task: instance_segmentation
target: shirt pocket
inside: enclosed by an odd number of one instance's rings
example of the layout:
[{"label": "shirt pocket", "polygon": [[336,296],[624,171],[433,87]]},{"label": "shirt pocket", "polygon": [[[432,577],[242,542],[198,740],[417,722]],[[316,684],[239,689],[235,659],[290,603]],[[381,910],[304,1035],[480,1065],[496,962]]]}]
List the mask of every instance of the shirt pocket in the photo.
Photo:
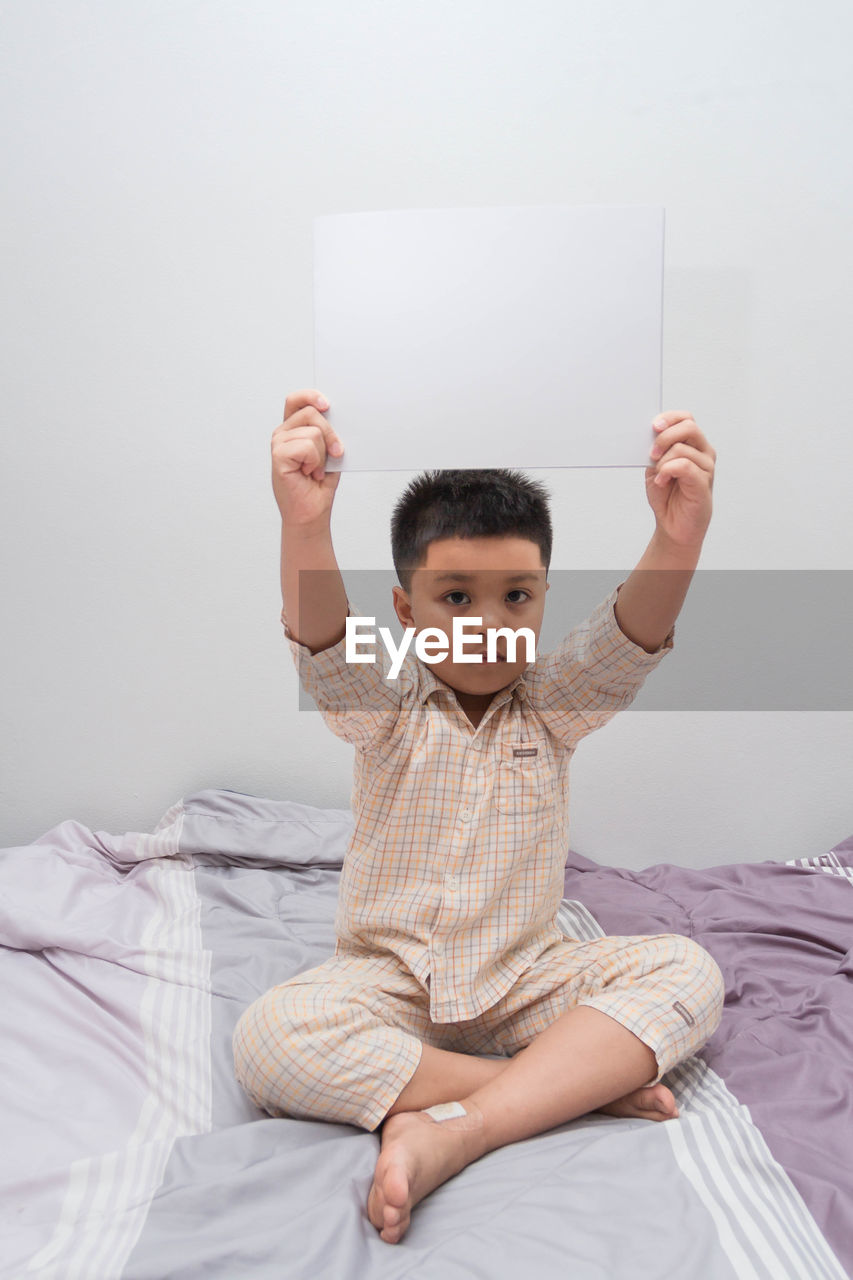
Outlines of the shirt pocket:
[{"label": "shirt pocket", "polygon": [[533,816],[540,810],[553,804],[554,798],[554,771],[547,745],[543,739],[530,739],[501,744],[495,781],[494,800],[496,809],[503,814]]}]

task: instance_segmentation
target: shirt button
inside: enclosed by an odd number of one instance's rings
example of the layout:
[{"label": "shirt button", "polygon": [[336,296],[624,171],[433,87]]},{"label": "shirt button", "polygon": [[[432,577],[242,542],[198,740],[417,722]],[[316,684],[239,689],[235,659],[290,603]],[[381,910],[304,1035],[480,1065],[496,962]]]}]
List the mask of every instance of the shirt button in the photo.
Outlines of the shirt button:
[{"label": "shirt button", "polygon": [[444,948],[444,944],[440,941],[434,941],[433,948],[434,954],[439,955],[443,954]]},{"label": "shirt button", "polygon": [[466,807],[461,810],[460,815],[460,820],[464,822],[469,822],[473,816],[471,808]]},{"label": "shirt button", "polygon": [[446,886],[448,890],[452,892],[456,890],[458,886],[458,878],[455,874],[451,874],[446,877]]}]

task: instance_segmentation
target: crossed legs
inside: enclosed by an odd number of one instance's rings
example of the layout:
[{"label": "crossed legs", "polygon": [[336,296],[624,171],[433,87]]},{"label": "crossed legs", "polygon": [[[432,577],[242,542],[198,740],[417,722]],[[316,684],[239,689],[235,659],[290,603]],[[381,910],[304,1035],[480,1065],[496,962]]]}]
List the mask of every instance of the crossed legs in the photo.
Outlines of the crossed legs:
[{"label": "crossed legs", "polygon": [[[413,1207],[449,1177],[493,1149],[529,1137],[594,1110],[665,1121],[678,1115],[671,1092],[658,1082],[662,1073],[699,1050],[720,1024],[724,992],[721,973],[709,954],[681,934],[642,938],[613,938],[555,945],[478,1024],[439,1025],[430,1023],[428,997],[394,956],[339,956],[267,992],[249,1007],[234,1029],[235,1072],[251,1099],[270,1114],[350,1123],[372,1131],[381,1126],[381,1147],[368,1202],[368,1216],[384,1240],[395,1244],[406,1232]],[[441,1102],[460,1102],[465,1114],[437,1122],[425,1111]],[[516,1055],[497,1060],[474,1055],[492,1049]],[[467,1051],[454,1053],[435,1045],[437,1038]]]},{"label": "crossed legs", "polygon": [[[382,1144],[368,1201],[368,1216],[385,1241],[396,1244],[407,1231],[413,1207],[443,1182],[491,1150],[527,1138],[597,1109],[661,1121],[678,1115],[673,1096],[663,1084],[648,1084],[657,1078],[656,1056],[637,1036],[598,1009],[582,1006],[569,1010],[508,1062],[472,1058],[452,1064],[447,1060],[466,1057],[426,1047],[415,1074],[389,1112],[382,1129]],[[443,1101],[460,1101],[466,1115],[437,1123],[424,1109]]]}]

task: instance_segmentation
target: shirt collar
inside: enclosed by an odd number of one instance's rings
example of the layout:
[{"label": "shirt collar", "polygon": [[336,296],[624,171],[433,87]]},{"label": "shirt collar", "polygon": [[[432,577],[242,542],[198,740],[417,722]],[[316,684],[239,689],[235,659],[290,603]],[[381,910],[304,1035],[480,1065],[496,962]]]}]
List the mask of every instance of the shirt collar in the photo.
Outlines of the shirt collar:
[{"label": "shirt collar", "polygon": [[[435,693],[443,693],[455,696],[453,689],[434,674],[430,665],[417,658],[415,658],[420,678],[419,700],[423,704]],[[525,699],[527,691],[523,672],[508,686],[498,692],[495,696],[496,700],[491,706],[497,706],[509,700],[514,696],[520,700]]]}]

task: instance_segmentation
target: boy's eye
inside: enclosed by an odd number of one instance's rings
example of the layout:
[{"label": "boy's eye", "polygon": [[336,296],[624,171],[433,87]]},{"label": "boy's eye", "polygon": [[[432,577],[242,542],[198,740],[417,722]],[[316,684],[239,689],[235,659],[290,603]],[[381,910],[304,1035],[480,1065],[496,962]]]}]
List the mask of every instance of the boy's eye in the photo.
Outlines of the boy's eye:
[{"label": "boy's eye", "polygon": [[448,593],[444,598],[448,603],[454,606],[459,606],[470,603],[467,593],[457,590]]},{"label": "boy's eye", "polygon": [[530,598],[529,593],[523,589],[514,589],[506,594],[510,603],[521,603]]}]

